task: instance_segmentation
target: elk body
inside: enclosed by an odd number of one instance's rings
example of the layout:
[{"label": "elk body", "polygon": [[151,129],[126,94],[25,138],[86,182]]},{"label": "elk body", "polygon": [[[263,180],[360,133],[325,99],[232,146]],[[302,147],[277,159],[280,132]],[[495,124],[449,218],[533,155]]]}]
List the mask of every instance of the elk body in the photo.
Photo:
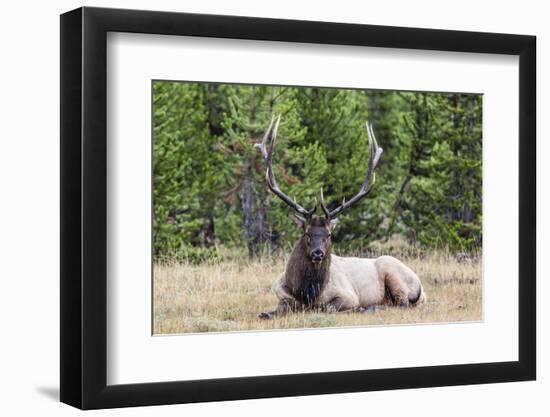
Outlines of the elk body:
[{"label": "elk body", "polygon": [[338,216],[368,195],[374,180],[374,172],[383,150],[378,146],[371,124],[366,123],[369,141],[369,157],[367,173],[359,193],[330,212],[324,204],[323,194],[321,189],[321,207],[324,215],[315,215],[316,207],[311,210],[306,210],[279,189],[273,172],[272,161],[280,117],[276,121],[272,119],[264,138],[258,145],[267,164],[266,180],[269,190],[296,211],[295,221],[302,229],[302,236],[295,245],[284,272],[275,283],[274,288],[279,301],[274,310],[260,313],[259,317],[267,319],[293,311],[318,309],[328,312],[365,312],[373,310],[380,306],[412,307],[424,302],[426,297],[419,278],[411,269],[397,259],[390,256],[383,256],[372,259],[336,256],[332,252],[331,234],[337,223]]}]

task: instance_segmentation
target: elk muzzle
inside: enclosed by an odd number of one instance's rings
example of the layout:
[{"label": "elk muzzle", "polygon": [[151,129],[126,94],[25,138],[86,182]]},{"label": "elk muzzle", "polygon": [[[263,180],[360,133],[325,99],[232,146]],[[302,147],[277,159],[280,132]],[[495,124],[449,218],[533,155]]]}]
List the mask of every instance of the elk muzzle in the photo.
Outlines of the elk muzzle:
[{"label": "elk muzzle", "polygon": [[325,252],[321,249],[317,248],[317,249],[312,250],[311,255],[311,259],[313,263],[318,263],[322,262],[325,257]]}]

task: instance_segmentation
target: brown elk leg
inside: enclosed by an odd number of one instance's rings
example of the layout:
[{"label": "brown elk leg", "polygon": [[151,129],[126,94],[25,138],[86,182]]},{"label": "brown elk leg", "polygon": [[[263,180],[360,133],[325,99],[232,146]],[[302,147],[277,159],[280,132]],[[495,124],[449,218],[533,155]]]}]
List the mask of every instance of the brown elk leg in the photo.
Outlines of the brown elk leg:
[{"label": "brown elk leg", "polygon": [[259,318],[264,319],[272,319],[279,315],[283,315],[296,309],[296,303],[292,301],[288,300],[280,300],[277,306],[274,311],[263,312],[258,315]]}]

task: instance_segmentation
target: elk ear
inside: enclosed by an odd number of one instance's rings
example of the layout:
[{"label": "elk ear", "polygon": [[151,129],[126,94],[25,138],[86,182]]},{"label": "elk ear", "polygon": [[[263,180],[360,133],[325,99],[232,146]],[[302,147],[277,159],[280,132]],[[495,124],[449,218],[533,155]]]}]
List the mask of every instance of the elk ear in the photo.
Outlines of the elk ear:
[{"label": "elk ear", "polygon": [[294,223],[303,228],[304,230],[307,222],[303,217],[302,217],[298,215],[294,214],[292,214],[291,217]]},{"label": "elk ear", "polygon": [[334,229],[336,226],[338,222],[338,218],[333,218],[335,219],[331,219],[329,225],[330,223],[330,230],[334,230]]}]

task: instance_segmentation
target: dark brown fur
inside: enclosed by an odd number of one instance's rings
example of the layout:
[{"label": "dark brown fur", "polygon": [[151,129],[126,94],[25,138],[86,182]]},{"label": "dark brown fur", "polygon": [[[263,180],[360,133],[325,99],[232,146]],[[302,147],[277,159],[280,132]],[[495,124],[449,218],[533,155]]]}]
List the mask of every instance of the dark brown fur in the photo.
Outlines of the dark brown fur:
[{"label": "dark brown fur", "polygon": [[[286,267],[285,278],[289,291],[293,296],[303,307],[308,308],[314,306],[317,299],[325,287],[329,277],[331,253],[330,229],[325,218],[315,217],[304,225],[304,233],[300,240],[296,243]],[[323,240],[324,257],[322,261],[318,263],[312,262],[311,255],[311,243],[317,245],[319,239]]]}]

